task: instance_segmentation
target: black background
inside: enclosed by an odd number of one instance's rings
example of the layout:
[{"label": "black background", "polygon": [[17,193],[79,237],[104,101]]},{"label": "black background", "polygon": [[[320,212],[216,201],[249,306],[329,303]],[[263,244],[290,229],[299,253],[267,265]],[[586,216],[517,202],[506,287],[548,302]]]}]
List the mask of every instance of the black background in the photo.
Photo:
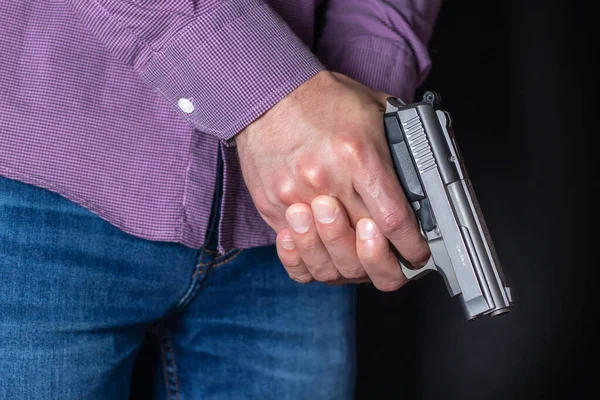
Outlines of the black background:
[{"label": "black background", "polygon": [[[458,303],[450,297],[440,276],[431,274],[393,293],[381,293],[368,286],[360,287],[358,325],[358,400],[401,399],[503,399],[598,398],[590,383],[597,371],[592,358],[593,323],[597,313],[592,304],[592,238],[591,189],[593,180],[591,138],[597,130],[592,123],[597,121],[593,108],[598,97],[591,79],[598,46],[593,43],[594,14],[580,3],[575,6],[560,3],[517,1],[497,2],[454,0],[445,1],[430,45],[434,66],[418,95],[429,89],[442,93],[443,107],[452,114],[454,129],[495,244],[517,302],[513,312],[506,316],[466,322]],[[147,398],[152,352],[142,350],[133,382],[132,398]]]},{"label": "black background", "polygon": [[512,2],[445,1],[430,45],[434,66],[428,79],[418,91],[433,90],[441,92],[443,108],[451,113],[454,129],[504,269],[517,300],[512,314],[494,319],[465,322],[459,304],[451,299],[440,276],[431,274],[391,294],[361,287],[359,307],[359,360],[358,399],[505,399],[598,398],[589,381],[598,371],[591,357],[594,319],[597,313],[592,305],[591,224],[591,137],[597,131],[592,123],[598,120],[592,109],[598,96],[591,84],[592,60],[599,47],[592,42],[593,23],[590,10],[558,3],[516,1]]}]

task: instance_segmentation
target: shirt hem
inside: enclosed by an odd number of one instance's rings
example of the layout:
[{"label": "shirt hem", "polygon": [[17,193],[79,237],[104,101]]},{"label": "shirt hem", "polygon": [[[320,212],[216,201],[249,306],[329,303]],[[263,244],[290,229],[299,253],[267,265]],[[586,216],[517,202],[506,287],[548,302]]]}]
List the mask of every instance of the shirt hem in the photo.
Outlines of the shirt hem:
[{"label": "shirt hem", "polygon": [[[0,170],[0,175],[5,177],[48,190],[57,194],[69,200],[86,209],[95,215],[126,233],[144,240],[170,242],[178,242],[184,244],[181,240],[181,230],[177,229],[151,232],[138,230],[134,229],[123,221],[95,203],[88,200],[54,183],[48,181],[43,178],[33,176],[19,173],[3,167]],[[192,243],[188,243],[187,247],[193,247]]]}]

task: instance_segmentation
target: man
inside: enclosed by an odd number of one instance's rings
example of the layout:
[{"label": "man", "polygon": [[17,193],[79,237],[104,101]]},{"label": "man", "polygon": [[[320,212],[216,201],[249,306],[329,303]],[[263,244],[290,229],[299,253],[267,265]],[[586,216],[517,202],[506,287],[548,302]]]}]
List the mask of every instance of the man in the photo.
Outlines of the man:
[{"label": "man", "polygon": [[53,399],[127,399],[134,359],[147,332],[161,339],[156,396],[171,399],[351,399],[354,374],[354,283],[371,282],[382,291],[396,290],[406,282],[388,242],[418,268],[430,254],[393,172],[382,128],[382,111],[389,94],[409,101],[431,67],[426,47],[439,7],[439,0],[331,0],[327,5],[324,31],[315,46],[314,16],[319,0],[152,1],[72,0],[64,1],[13,1],[0,3],[0,172],[3,176],[0,192],[0,398]]}]

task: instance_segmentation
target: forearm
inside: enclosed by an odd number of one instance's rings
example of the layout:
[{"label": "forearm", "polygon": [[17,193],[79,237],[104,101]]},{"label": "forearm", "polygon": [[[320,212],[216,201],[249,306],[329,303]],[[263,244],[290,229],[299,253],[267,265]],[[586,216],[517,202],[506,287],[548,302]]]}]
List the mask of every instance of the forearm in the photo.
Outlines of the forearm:
[{"label": "forearm", "polygon": [[[321,63],[269,5],[260,0],[198,1],[177,1],[154,7],[125,1],[107,0],[68,0],[71,9],[99,40],[117,57],[132,68],[160,95],[199,131],[214,135],[223,140],[229,139],[286,95],[323,68]],[[189,107],[181,109],[177,106],[181,98]]]},{"label": "forearm", "polygon": [[416,0],[412,1],[400,0],[331,0],[327,10],[326,23],[317,49],[320,58],[328,68],[345,74],[370,87],[411,101],[416,89],[426,77],[431,67],[431,61],[427,47],[441,4],[441,0]]}]

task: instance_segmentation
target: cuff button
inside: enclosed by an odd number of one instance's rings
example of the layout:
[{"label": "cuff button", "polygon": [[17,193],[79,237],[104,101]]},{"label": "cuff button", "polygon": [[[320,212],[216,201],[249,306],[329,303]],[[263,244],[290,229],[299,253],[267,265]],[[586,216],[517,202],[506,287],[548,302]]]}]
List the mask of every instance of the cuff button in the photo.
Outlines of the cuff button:
[{"label": "cuff button", "polygon": [[178,101],[178,106],[184,113],[189,114],[193,112],[195,108],[194,105],[191,100],[190,100],[186,98],[180,98]]}]

